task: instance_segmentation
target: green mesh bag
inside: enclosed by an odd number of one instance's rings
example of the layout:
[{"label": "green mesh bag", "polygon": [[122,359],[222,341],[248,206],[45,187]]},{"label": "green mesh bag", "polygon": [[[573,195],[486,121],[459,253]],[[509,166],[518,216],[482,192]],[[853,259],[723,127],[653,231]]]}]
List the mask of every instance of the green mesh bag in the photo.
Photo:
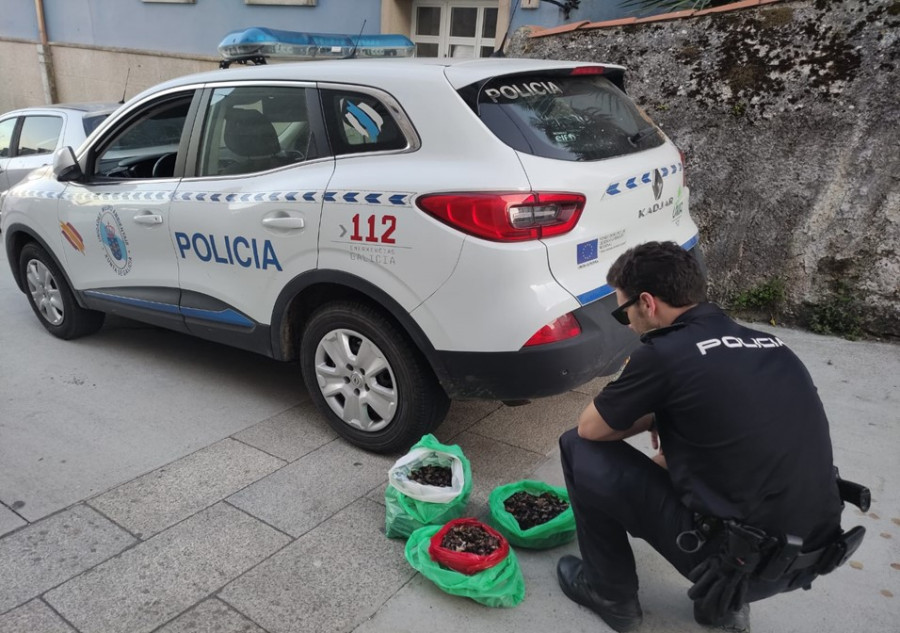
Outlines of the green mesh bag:
[{"label": "green mesh bag", "polygon": [[443,526],[426,526],[413,532],[406,543],[405,556],[410,565],[444,591],[453,595],[469,598],[488,607],[515,607],[525,598],[525,582],[517,559],[513,550],[509,550],[508,555],[497,565],[471,575],[467,575],[444,567],[432,560],[428,552],[431,539]]},{"label": "green mesh bag", "polygon": [[524,492],[537,496],[549,492],[570,504],[570,499],[565,488],[552,486],[544,482],[532,480],[524,480],[496,487],[489,496],[489,505],[492,525],[507,538],[511,545],[531,549],[547,549],[570,542],[575,536],[575,520],[571,506],[551,520],[524,530],[520,528],[517,519],[504,508],[504,501],[517,492]]},{"label": "green mesh bag", "polygon": [[[464,514],[472,488],[471,465],[458,445],[443,445],[431,434],[427,434],[411,447],[409,453],[397,461],[389,472],[388,485],[385,491],[385,534],[391,538],[406,538],[415,530],[428,525],[442,525],[452,519],[460,517]],[[401,491],[398,486],[408,490],[417,487],[405,478],[409,471],[423,465],[435,465],[451,467],[455,471],[454,478],[461,481],[454,481],[454,486],[459,489],[454,498],[444,502],[432,502],[416,498]]]}]

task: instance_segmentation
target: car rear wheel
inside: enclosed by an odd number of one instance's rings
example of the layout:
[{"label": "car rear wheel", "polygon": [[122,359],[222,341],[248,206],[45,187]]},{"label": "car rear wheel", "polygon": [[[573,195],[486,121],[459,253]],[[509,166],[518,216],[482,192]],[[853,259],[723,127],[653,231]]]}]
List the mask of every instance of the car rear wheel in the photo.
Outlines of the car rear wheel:
[{"label": "car rear wheel", "polygon": [[78,305],[66,280],[54,261],[45,250],[32,242],[24,247],[19,257],[20,273],[26,285],[26,292],[31,306],[40,321],[51,334],[62,339],[73,339],[98,331],[102,325],[105,317],[104,313],[84,309]]},{"label": "car rear wheel", "polygon": [[314,401],[335,431],[350,442],[367,450],[384,453],[404,450],[443,421],[450,403],[424,358],[395,323],[368,304],[348,301],[329,304],[319,309],[308,322],[301,341],[301,367],[306,385]]}]

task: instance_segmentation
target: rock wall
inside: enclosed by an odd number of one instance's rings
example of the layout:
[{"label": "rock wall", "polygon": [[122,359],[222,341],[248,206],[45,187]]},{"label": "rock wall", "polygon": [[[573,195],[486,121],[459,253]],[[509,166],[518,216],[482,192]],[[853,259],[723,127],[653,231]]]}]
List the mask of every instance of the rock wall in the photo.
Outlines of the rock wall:
[{"label": "rock wall", "polygon": [[766,308],[764,298],[773,300],[776,319],[826,332],[873,335],[893,339],[900,337],[900,22],[900,0],[798,0],[680,19],[604,28],[591,28],[543,37],[530,37],[530,29],[521,29],[510,39],[507,56],[586,60],[626,65],[627,91],[687,154],[687,176],[692,195],[691,212],[701,228],[701,244],[710,268],[710,296],[721,304]]}]

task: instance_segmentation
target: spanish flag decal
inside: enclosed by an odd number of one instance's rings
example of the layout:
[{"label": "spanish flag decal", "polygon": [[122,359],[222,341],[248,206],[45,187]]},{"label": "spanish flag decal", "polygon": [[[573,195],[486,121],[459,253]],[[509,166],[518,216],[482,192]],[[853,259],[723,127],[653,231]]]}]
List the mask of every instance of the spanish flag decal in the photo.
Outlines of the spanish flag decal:
[{"label": "spanish flag decal", "polygon": [[84,255],[85,249],[85,245],[82,237],[71,223],[64,223],[60,222],[61,232],[62,234],[73,247]]}]

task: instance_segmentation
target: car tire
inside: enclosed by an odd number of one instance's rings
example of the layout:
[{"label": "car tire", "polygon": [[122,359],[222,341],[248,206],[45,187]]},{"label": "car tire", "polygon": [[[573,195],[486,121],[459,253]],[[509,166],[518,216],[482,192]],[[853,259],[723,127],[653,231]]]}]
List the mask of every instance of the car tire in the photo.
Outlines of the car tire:
[{"label": "car tire", "polygon": [[300,350],[301,370],[310,395],[333,429],[346,440],[368,451],[387,453],[405,450],[443,421],[450,403],[427,362],[396,323],[372,306],[363,302],[341,301],[324,305],[312,315],[303,332]]},{"label": "car tire", "polygon": [[85,309],[79,306],[66,279],[53,259],[45,250],[35,243],[29,243],[22,249],[19,259],[20,273],[30,305],[43,326],[54,336],[67,340],[93,333],[102,327],[105,317],[104,313]]}]

